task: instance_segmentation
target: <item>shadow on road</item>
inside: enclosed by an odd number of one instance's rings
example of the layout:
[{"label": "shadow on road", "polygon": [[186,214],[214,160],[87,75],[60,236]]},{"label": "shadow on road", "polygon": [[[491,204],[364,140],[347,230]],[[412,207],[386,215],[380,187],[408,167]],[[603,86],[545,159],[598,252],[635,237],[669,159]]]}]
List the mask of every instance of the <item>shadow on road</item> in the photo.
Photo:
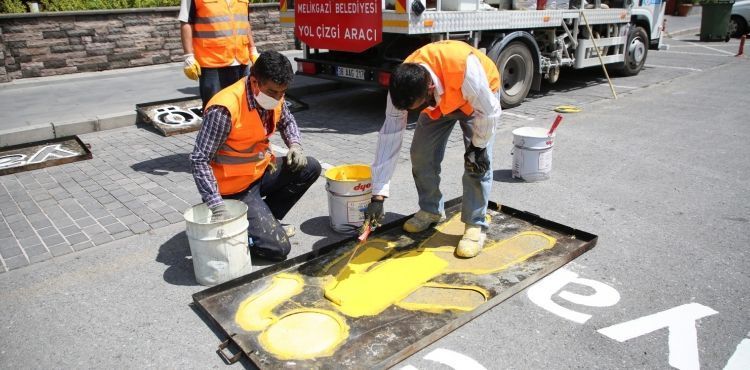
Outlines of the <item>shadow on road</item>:
[{"label": "shadow on road", "polygon": [[[325,238],[319,240],[313,244],[312,249],[317,250],[339,241],[349,238],[356,235],[356,230],[349,234],[345,233],[340,233],[333,230],[330,225],[330,218],[327,216],[321,216],[312,218],[304,222],[300,225],[300,230],[309,235],[318,236],[322,236]],[[405,217],[404,215],[398,213],[386,212],[384,224],[390,223]]]},{"label": "shadow on road", "polygon": [[522,180],[518,179],[512,177],[512,170],[510,169],[500,169],[502,170],[497,170],[493,171],[493,180],[497,182],[512,183],[523,182]]},{"label": "shadow on road", "polygon": [[191,95],[196,97],[200,97],[200,93],[198,85],[194,87],[184,88],[179,88],[176,90],[180,92],[187,95]]},{"label": "shadow on road", "polygon": [[187,286],[195,286],[200,285],[196,282],[195,278],[189,244],[186,234],[184,231],[175,235],[160,246],[156,259],[156,261],[164,264],[168,266],[164,272],[163,277],[166,282],[174,285]]},{"label": "shadow on road", "polygon": [[171,172],[180,172],[191,173],[190,163],[188,157],[188,152],[183,154],[175,154],[151,159],[131,165],[131,168],[136,171],[148,173],[153,175],[164,176]]}]

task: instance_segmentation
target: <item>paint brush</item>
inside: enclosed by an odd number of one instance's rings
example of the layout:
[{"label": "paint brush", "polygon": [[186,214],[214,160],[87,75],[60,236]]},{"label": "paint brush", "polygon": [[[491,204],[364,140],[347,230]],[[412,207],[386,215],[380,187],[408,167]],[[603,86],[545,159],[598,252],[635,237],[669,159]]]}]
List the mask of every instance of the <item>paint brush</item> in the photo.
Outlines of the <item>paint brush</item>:
[{"label": "paint brush", "polygon": [[[365,244],[370,233],[373,229],[370,225],[370,220],[366,220],[363,225],[361,234],[357,238],[358,241],[342,270],[347,267],[357,253],[360,247]],[[340,306],[342,303],[340,298],[326,292],[325,296],[335,304]],[[341,280],[337,280],[335,286],[330,289],[331,291],[337,288]]]},{"label": "paint brush", "polygon": [[348,266],[357,252],[360,247],[366,242],[372,229],[370,225],[370,220],[366,220],[362,227],[362,232],[357,239],[358,241],[352,253],[349,257],[346,264],[343,266]]},{"label": "paint brush", "polygon": [[556,118],[547,135],[550,136],[552,135],[558,126],[561,122],[563,118],[563,116],[558,114]]}]

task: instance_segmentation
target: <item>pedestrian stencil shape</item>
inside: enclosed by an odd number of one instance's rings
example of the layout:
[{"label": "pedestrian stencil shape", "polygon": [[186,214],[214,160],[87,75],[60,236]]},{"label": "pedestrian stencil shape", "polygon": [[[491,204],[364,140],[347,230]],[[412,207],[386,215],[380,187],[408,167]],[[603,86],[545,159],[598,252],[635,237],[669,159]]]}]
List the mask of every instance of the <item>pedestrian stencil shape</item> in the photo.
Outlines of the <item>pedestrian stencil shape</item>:
[{"label": "pedestrian stencil shape", "polygon": [[472,259],[460,259],[454,256],[455,247],[463,235],[464,225],[460,220],[460,199],[446,203],[447,220],[431,229],[415,234],[404,234],[399,221],[382,227],[350,259],[356,239],[346,240],[196,294],[194,300],[227,333],[229,340],[242,349],[242,354],[257,364],[274,368],[292,360],[303,368],[366,368],[391,366],[489,309],[594,246],[596,236],[544,220],[536,216],[491,203],[489,211],[491,221],[484,253]]}]

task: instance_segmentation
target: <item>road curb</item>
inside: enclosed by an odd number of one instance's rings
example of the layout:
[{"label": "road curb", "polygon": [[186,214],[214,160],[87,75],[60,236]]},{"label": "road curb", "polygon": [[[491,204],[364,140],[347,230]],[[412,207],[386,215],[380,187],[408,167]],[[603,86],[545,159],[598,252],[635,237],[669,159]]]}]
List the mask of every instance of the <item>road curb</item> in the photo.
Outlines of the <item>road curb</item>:
[{"label": "road curb", "polygon": [[[0,130],[0,148],[15,145],[64,137],[114,129],[136,125],[138,120],[136,110],[97,115],[93,118],[86,118],[66,121],[35,124],[22,127]],[[299,99],[303,96],[315,93],[321,93],[331,91],[342,87],[340,82],[329,80],[308,82],[289,89],[288,93]]]}]

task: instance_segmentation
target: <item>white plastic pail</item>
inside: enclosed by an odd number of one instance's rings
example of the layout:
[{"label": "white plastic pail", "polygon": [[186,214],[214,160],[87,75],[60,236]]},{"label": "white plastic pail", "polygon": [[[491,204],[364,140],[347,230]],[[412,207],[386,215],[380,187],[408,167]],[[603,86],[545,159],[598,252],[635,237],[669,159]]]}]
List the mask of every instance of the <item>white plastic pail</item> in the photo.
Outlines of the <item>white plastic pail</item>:
[{"label": "white plastic pail", "polygon": [[521,127],[512,131],[513,137],[513,149],[512,153],[513,157],[512,177],[521,179],[532,182],[546,180],[550,178],[550,174],[552,162],[552,152],[555,133],[548,135],[548,129],[537,127]]},{"label": "white plastic pail", "polygon": [[207,286],[216,285],[251,272],[252,268],[250,252],[248,246],[248,222],[246,214],[248,209],[246,204],[237,200],[226,199],[224,202],[231,217],[227,220],[214,223],[210,223],[211,211],[205,204],[196,205],[185,211],[184,216],[186,223],[186,232],[189,242],[196,279],[199,284]]},{"label": "white plastic pail", "polygon": [[325,173],[327,182],[326,187],[328,194],[328,200],[330,223],[332,229],[338,232],[347,233],[355,232],[364,223],[364,213],[370,201],[372,189],[371,178],[371,171],[368,165],[353,164],[339,166],[328,169]]}]

